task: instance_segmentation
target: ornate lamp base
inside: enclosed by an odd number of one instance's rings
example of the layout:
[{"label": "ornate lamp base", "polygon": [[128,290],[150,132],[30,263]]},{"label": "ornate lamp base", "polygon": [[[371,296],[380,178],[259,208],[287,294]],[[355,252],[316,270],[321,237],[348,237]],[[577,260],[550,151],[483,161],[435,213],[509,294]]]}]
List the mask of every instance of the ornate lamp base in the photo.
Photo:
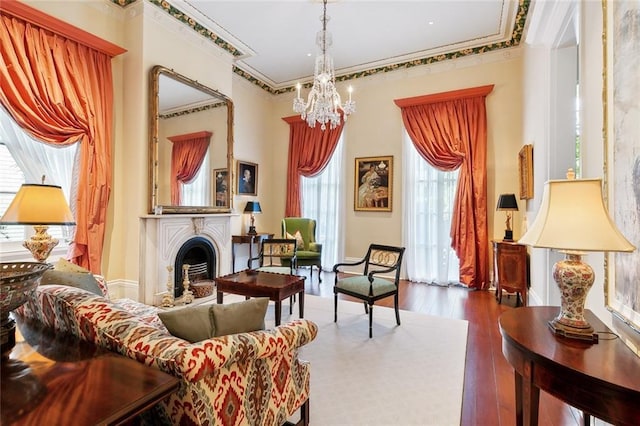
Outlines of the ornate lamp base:
[{"label": "ornate lamp base", "polygon": [[45,262],[54,248],[58,245],[59,241],[47,234],[48,226],[44,225],[34,225],[35,234],[23,242],[23,246],[31,252],[35,260],[41,262]]},{"label": "ornate lamp base", "polygon": [[556,318],[549,322],[549,326],[555,334],[563,337],[597,343],[598,337],[593,328],[584,317],[584,306],[587,294],[594,282],[594,272],[590,265],[582,262],[580,254],[572,253],[566,253],[566,259],[558,262],[554,265],[553,276],[561,292],[561,309],[559,314]]}]

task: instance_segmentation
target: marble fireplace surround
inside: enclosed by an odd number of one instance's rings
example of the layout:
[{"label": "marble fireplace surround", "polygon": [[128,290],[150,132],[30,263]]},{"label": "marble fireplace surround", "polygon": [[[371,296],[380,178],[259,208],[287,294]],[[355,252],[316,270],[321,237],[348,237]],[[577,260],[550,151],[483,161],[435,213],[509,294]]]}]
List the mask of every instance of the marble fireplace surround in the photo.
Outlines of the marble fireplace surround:
[{"label": "marble fireplace surround", "polygon": [[[180,247],[191,238],[198,236],[206,239],[212,243],[215,251],[217,275],[225,275],[231,272],[232,253],[231,240],[231,214],[180,214],[178,215],[145,215],[140,218],[140,258],[139,301],[151,305],[160,305],[163,294],[167,292],[167,282],[169,275],[167,265],[173,267]],[[171,278],[173,283],[173,271]]]}]

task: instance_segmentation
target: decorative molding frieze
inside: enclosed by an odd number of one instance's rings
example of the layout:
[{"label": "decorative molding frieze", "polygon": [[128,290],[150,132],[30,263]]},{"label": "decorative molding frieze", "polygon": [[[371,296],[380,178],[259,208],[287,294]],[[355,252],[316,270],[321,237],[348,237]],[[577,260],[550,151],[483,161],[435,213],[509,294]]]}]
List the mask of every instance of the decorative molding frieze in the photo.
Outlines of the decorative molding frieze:
[{"label": "decorative molding frieze", "polygon": [[[471,56],[484,55],[490,52],[513,48],[519,46],[524,33],[531,0],[519,0],[511,37],[507,40],[491,42],[470,48],[463,48],[453,52],[437,54],[427,57],[413,59],[387,65],[375,66],[366,70],[354,72],[349,72],[336,76],[336,83],[357,79],[424,66]],[[189,42],[195,45],[202,45],[202,40],[206,39],[225,51],[233,58],[241,58],[247,54],[214,33],[193,17],[166,1],[160,0],[139,0],[152,5],[156,9],[155,18],[159,20],[161,15],[172,18],[168,20],[162,20],[163,24],[170,22],[183,28],[188,27],[193,31],[183,32],[179,30],[175,32],[183,35],[187,33],[200,38],[200,44],[190,38]],[[274,87],[253,74],[237,65],[233,65],[233,72],[258,87],[270,94],[275,95],[294,92],[296,89],[294,85],[286,85],[286,87]],[[115,3],[123,5],[129,4],[133,0],[110,0]],[[312,82],[303,83],[302,88],[310,89]]]}]

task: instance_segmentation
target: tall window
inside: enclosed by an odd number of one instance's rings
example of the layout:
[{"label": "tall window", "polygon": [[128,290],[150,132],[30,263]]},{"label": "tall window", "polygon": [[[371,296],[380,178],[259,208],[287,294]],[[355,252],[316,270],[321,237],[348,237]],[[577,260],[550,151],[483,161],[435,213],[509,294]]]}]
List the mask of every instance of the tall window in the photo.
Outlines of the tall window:
[{"label": "tall window", "polygon": [[211,196],[211,179],[209,165],[209,152],[208,150],[202,164],[198,172],[192,181],[182,185],[182,205],[187,206],[201,206],[212,205]]},{"label": "tall window", "polygon": [[[61,186],[68,203],[71,199],[73,183],[76,179],[77,151],[77,144],[59,148],[37,141],[19,127],[4,109],[0,107],[0,216],[4,213],[23,183],[41,183],[42,175],[46,178],[45,183]],[[7,251],[17,249],[25,238],[33,233],[32,226],[2,225],[0,229],[0,241],[2,245],[0,251]],[[50,226],[48,233],[61,241],[60,246],[71,238],[71,227]]]},{"label": "tall window", "polygon": [[[4,213],[15,196],[24,180],[24,175],[15,162],[4,143],[0,142],[0,216]],[[18,226],[0,225],[0,241],[4,242],[15,241],[20,241],[24,239],[24,227]]]},{"label": "tall window", "polygon": [[344,220],[344,183],[345,179],[343,166],[344,160],[344,138],[342,135],[328,165],[319,175],[309,178],[302,177],[302,213],[303,217],[316,219],[316,240],[323,244],[321,261],[323,265],[333,265],[343,258],[344,244],[344,233],[342,232]]},{"label": "tall window", "polygon": [[458,171],[450,172],[441,172],[430,165],[419,155],[405,130],[404,135],[405,161],[403,169],[403,184],[405,201],[403,234],[406,245],[406,263],[408,278],[412,281],[431,283],[442,285],[459,283],[459,261],[451,245],[450,230],[458,175]]}]

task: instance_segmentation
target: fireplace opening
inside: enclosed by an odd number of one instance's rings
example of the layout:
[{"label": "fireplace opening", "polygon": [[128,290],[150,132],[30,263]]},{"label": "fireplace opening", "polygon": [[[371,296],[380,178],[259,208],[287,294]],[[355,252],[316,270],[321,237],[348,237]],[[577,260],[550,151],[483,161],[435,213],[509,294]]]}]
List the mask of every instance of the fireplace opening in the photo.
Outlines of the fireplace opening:
[{"label": "fireplace opening", "polygon": [[190,282],[206,280],[213,281],[216,274],[216,256],[213,244],[205,238],[198,236],[186,241],[179,250],[175,260],[174,271],[174,298],[182,296],[184,290],[183,285],[184,276],[182,267],[185,263],[190,265],[188,274]]}]

